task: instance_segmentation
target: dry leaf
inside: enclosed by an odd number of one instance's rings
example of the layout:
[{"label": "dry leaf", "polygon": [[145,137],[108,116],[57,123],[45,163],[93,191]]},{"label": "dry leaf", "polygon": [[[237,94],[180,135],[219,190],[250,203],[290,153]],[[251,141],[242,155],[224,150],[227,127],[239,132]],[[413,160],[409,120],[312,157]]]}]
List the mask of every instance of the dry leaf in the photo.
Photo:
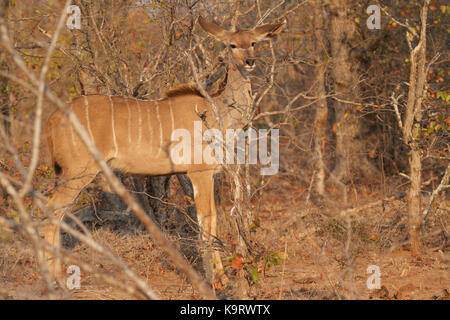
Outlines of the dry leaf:
[{"label": "dry leaf", "polygon": [[237,254],[233,260],[231,265],[233,269],[239,270],[243,267],[242,256],[238,254],[238,256]]}]

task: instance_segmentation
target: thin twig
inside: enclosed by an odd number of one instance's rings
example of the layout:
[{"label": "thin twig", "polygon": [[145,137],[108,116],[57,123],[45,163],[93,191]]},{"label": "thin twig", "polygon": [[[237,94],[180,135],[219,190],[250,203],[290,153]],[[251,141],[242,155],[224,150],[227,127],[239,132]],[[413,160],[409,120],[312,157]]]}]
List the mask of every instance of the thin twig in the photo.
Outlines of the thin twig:
[{"label": "thin twig", "polygon": [[430,211],[432,205],[437,195],[443,190],[450,188],[449,182],[450,174],[450,162],[447,166],[444,176],[443,176],[439,185],[433,192],[425,209],[423,212],[423,216],[427,216]]},{"label": "thin twig", "polygon": [[[73,111],[50,90],[44,90],[46,98],[53,102],[70,121],[80,139],[86,147],[97,164],[103,172],[110,186],[125,202],[136,215],[141,222],[142,222],[153,238],[170,257],[177,268],[185,274],[191,282],[199,291],[202,296],[208,299],[215,299],[215,295],[211,289],[192,267],[178,252],[158,227],[147,215],[140,205],[134,199],[114,174],[90,138],[87,132]],[[9,38],[7,29],[3,22],[0,26],[1,37],[3,45],[10,54],[13,60],[29,79],[33,85],[39,86],[39,82],[34,73],[27,68],[23,60],[14,49]]]},{"label": "thin twig", "polygon": [[61,14],[49,48],[46,55],[39,79],[37,102],[37,107],[34,125],[34,133],[33,140],[32,155],[30,164],[23,188],[20,190],[19,195],[22,199],[32,187],[32,181],[39,158],[39,151],[42,123],[42,111],[44,96],[44,91],[46,86],[45,79],[52,54],[56,46],[59,35],[64,24],[67,14],[67,10],[72,0],[66,0],[63,10]]}]

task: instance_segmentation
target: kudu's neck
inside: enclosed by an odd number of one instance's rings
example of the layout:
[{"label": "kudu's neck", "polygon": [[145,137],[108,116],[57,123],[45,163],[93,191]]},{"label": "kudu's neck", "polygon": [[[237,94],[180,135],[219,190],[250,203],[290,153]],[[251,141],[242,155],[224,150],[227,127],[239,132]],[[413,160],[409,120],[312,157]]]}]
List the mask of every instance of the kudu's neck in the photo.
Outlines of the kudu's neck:
[{"label": "kudu's neck", "polygon": [[252,94],[251,85],[248,74],[244,71],[236,67],[233,63],[229,63],[227,67],[227,82],[222,92],[219,96],[215,97],[215,101],[219,109],[221,116],[224,128],[242,128],[246,123],[247,117],[250,113],[250,109],[252,105]]}]

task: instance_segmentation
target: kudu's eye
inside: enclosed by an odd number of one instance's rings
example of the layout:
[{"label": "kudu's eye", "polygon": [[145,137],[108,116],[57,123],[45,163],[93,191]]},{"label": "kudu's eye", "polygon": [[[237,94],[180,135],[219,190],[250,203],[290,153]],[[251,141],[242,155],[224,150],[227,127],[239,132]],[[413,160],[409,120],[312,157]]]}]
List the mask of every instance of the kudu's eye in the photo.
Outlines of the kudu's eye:
[{"label": "kudu's eye", "polygon": [[234,44],[230,44],[230,48],[235,49],[236,47],[236,45]]}]

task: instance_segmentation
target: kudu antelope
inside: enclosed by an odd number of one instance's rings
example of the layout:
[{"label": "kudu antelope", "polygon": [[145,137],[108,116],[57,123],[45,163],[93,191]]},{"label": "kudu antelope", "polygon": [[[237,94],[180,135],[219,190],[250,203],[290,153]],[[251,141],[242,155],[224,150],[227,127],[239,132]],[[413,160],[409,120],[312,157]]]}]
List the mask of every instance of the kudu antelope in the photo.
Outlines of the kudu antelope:
[{"label": "kudu antelope", "polygon": [[[153,101],[140,100],[133,98],[98,95],[93,95],[78,97],[72,101],[71,107],[97,147],[111,167],[130,174],[145,175],[166,175],[176,173],[186,173],[192,182],[198,221],[202,231],[203,239],[208,242],[216,236],[216,209],[214,201],[214,187],[213,174],[219,170],[220,166],[216,164],[176,164],[171,160],[170,151],[172,147],[171,134],[174,130],[180,128],[188,130],[193,137],[194,122],[200,120],[214,128],[220,128],[208,99],[204,97],[196,87],[187,85],[168,91],[165,98]],[[228,31],[200,17],[198,21],[202,28],[227,46],[227,73],[225,85],[219,96],[213,97],[223,128],[242,128],[242,110],[248,110],[251,106],[252,95],[249,74],[255,67],[255,46],[256,42],[272,37],[280,32],[285,24],[268,24],[248,30]],[[46,127],[49,151],[55,171],[65,183],[59,187],[50,200],[48,206],[58,219],[62,219],[64,207],[74,201],[82,189],[90,183],[99,172],[98,167],[70,124],[64,118],[62,112],[56,111],[49,117]],[[218,250],[213,250],[213,256],[205,261],[207,272],[213,273],[217,280],[226,281],[220,256]],[[60,247],[60,231],[56,225],[48,224],[45,230],[45,239],[57,247]],[[57,258],[47,253],[52,273],[55,277],[61,277],[61,265]]]}]

